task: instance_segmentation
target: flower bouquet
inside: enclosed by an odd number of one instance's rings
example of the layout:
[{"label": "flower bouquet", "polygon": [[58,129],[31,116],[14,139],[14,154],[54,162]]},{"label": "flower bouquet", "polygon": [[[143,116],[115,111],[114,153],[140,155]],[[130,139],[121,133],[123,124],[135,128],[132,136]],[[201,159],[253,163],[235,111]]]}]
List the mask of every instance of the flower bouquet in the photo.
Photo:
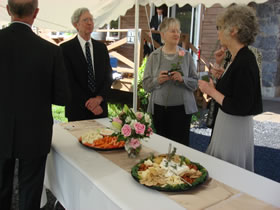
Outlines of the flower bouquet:
[{"label": "flower bouquet", "polygon": [[149,114],[141,112],[135,112],[126,105],[124,105],[124,107],[122,111],[118,116],[113,118],[112,121],[112,127],[115,132],[114,132],[113,136],[117,136],[117,141],[125,141],[125,149],[128,153],[128,157],[134,158],[138,155],[141,149],[141,140],[146,139],[144,138],[149,138],[150,136],[153,132],[153,130],[151,126],[152,125],[152,121],[149,115]]},{"label": "flower bouquet", "polygon": [[173,63],[171,64],[171,68],[168,72],[168,76],[172,75],[171,74],[171,72],[178,71],[183,77],[183,72],[181,70],[181,66],[182,60],[185,55],[185,51],[181,50],[179,50],[178,53],[178,59],[177,63]]}]

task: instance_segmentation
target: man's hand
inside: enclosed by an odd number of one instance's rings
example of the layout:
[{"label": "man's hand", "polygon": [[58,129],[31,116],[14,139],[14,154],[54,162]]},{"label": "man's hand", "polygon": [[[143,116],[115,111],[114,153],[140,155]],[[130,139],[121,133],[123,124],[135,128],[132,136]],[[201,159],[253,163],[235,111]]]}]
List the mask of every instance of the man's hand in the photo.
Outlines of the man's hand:
[{"label": "man's hand", "polygon": [[95,115],[99,115],[103,113],[103,110],[101,106],[98,106],[94,109],[89,111],[92,111]]},{"label": "man's hand", "polygon": [[96,97],[88,99],[85,104],[85,107],[91,111],[93,110],[100,105],[103,100],[103,97],[101,96],[96,96]]}]

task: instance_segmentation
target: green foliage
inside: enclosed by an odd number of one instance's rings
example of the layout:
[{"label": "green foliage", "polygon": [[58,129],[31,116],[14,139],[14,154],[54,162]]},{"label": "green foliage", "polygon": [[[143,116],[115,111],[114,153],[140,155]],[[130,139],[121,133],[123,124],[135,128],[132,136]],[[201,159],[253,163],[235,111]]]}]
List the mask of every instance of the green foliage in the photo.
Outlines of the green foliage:
[{"label": "green foliage", "polygon": [[65,116],[65,107],[63,106],[52,105],[52,112],[54,120],[56,120],[62,122],[68,122],[68,120]]},{"label": "green foliage", "polygon": [[122,110],[123,105],[121,104],[114,104],[108,103],[108,117],[111,118],[118,116],[121,112]]},{"label": "green foliage", "polygon": [[193,114],[192,117],[191,123],[193,123],[199,121],[201,113],[200,115],[200,112],[197,112]]},{"label": "green foliage", "polygon": [[138,69],[138,87],[140,85],[142,88],[142,83],[144,75],[144,72],[147,60],[147,57],[145,57],[142,61],[141,67]]},{"label": "green foliage", "polygon": [[[52,105],[52,110],[53,118],[58,121],[63,122],[68,122],[68,120],[65,116],[65,107],[63,106]],[[122,105],[120,104],[110,104],[109,102],[108,107],[109,117],[111,118],[116,116],[120,113],[122,109]]]},{"label": "green foliage", "polygon": [[137,85],[138,93],[138,99],[140,103],[140,110],[142,111],[146,111],[149,103],[148,99],[150,95],[150,94],[145,91],[142,84],[143,84],[143,82],[144,72],[147,60],[147,57],[145,57],[142,62],[142,64],[138,71],[138,87]]}]

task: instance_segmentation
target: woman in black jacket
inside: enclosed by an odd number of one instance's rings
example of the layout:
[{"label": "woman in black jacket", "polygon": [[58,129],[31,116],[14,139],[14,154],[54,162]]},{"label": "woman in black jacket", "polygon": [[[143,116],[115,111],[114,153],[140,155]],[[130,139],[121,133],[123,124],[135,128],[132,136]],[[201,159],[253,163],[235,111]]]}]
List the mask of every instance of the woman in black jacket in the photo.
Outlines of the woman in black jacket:
[{"label": "woman in black jacket", "polygon": [[262,113],[262,104],[259,69],[254,54],[248,49],[248,45],[254,42],[258,30],[258,26],[255,14],[253,10],[246,6],[233,6],[217,17],[217,23],[218,35],[221,45],[229,50],[232,56],[231,60],[224,74],[219,81],[215,89],[212,79],[209,83],[199,80],[199,87],[201,91],[213,97],[220,106],[214,128],[211,142],[207,150],[207,153],[214,156],[249,170],[254,171],[254,146],[253,123],[253,116]]}]

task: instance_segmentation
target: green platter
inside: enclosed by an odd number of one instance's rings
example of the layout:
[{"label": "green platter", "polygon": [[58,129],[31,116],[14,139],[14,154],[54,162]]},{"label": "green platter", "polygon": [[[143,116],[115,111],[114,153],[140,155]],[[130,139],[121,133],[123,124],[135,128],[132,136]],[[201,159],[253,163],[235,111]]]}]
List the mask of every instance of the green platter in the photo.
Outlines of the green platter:
[{"label": "green platter", "polygon": [[[195,188],[204,183],[208,178],[208,172],[203,166],[198,163],[190,161],[190,163],[196,165],[199,171],[200,170],[202,173],[202,175],[193,182],[191,186],[187,184],[179,184],[175,186],[167,185],[163,187],[159,186],[149,186],[145,185],[144,186],[155,190],[169,192],[182,192],[190,190]],[[149,157],[147,158],[142,160],[133,167],[132,166],[131,173],[132,176],[139,184],[144,185],[142,184],[140,182],[140,178],[138,174],[138,170],[140,165],[145,161],[152,158]]]}]

